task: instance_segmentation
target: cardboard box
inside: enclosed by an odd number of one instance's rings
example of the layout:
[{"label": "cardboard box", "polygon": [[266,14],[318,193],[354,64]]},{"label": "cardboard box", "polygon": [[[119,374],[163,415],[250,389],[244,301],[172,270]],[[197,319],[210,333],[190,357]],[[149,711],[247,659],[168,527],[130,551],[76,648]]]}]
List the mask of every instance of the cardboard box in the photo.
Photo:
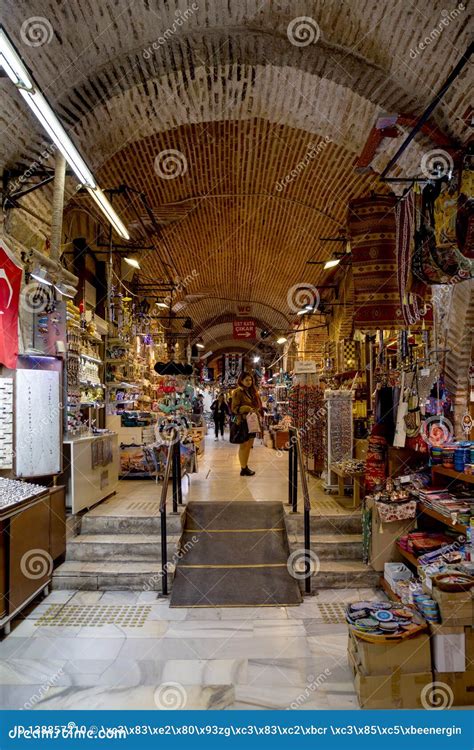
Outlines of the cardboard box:
[{"label": "cardboard box", "polygon": [[462,627],[453,627],[442,625],[431,625],[430,629],[432,636],[431,642],[432,648],[432,652],[433,670],[440,672],[462,672],[466,671],[465,629]]},{"label": "cardboard box", "polygon": [[398,669],[389,674],[377,675],[367,675],[358,667],[351,657],[349,661],[353,672],[355,689],[361,708],[370,709],[408,709],[423,708],[422,697],[422,692],[426,685],[430,684],[433,679],[431,671],[414,673],[402,672]]},{"label": "cardboard box", "polygon": [[375,571],[383,572],[385,563],[391,561],[403,561],[396,545],[396,541],[400,536],[409,532],[415,527],[415,519],[411,519],[386,523],[381,523],[378,513],[375,508],[373,499],[367,502],[367,507],[372,509],[372,530],[371,539],[370,562]]},{"label": "cardboard box", "polygon": [[465,627],[465,644],[466,666],[466,671],[474,671],[474,627]]},{"label": "cardboard box", "polygon": [[439,606],[442,624],[453,626],[474,626],[474,606],[473,591],[454,593],[442,591],[435,586],[433,586],[431,597],[437,602]]},{"label": "cardboard box", "polygon": [[467,671],[458,673],[454,672],[434,672],[434,681],[443,683],[452,691],[453,699],[452,705],[454,708],[460,706],[474,706],[474,670]]},{"label": "cardboard box", "polygon": [[429,634],[425,633],[400,641],[386,642],[379,644],[375,644],[359,639],[351,632],[349,636],[349,645],[348,650],[358,668],[368,675],[386,675],[395,670],[412,673],[418,672],[423,673],[431,670],[431,662],[430,639]]}]

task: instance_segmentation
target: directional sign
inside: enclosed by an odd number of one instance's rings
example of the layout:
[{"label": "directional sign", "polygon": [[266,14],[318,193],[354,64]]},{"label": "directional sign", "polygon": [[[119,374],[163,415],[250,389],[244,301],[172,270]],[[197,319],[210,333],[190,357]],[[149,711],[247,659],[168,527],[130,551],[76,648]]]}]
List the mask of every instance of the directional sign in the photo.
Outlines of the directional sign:
[{"label": "directional sign", "polygon": [[233,320],[233,336],[234,340],[250,340],[256,338],[256,325],[255,320],[249,318],[245,319]]}]

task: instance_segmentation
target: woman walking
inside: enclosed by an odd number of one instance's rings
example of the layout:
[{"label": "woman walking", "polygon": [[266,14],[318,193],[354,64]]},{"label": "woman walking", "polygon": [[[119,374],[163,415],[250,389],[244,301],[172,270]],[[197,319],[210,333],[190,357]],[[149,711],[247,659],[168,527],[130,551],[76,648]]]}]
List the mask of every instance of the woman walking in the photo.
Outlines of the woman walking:
[{"label": "woman walking", "polygon": [[224,441],[224,429],[226,417],[230,415],[229,408],[226,402],[224,394],[221,393],[213,402],[211,405],[211,410],[215,427],[215,440],[218,441],[220,432],[221,435]]},{"label": "woman walking", "polygon": [[[238,386],[232,394],[232,413],[237,416],[238,421],[246,420],[248,414],[254,414],[260,417],[262,409],[262,403],[255,384],[254,375],[244,372],[242,372],[238,380]],[[251,449],[256,435],[256,430],[248,433],[248,439],[239,445],[239,460],[241,468],[240,476],[252,476],[256,473],[248,467],[248,461]]]}]

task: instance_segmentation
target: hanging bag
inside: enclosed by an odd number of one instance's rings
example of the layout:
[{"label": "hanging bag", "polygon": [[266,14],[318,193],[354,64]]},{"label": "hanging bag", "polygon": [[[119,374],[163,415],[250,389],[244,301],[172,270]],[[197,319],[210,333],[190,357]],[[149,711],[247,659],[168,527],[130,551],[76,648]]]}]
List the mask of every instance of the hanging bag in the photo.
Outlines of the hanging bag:
[{"label": "hanging bag", "polygon": [[408,438],[417,437],[420,431],[421,425],[421,418],[420,403],[418,385],[418,377],[417,370],[415,370],[413,385],[408,400],[408,409],[404,419],[406,427],[406,434]]},{"label": "hanging bag", "polygon": [[230,428],[230,443],[235,444],[241,444],[246,442],[249,438],[249,431],[246,419],[238,416],[231,417]]},{"label": "hanging bag", "polygon": [[247,428],[249,433],[260,433],[260,424],[258,416],[255,412],[251,412],[246,415]]}]

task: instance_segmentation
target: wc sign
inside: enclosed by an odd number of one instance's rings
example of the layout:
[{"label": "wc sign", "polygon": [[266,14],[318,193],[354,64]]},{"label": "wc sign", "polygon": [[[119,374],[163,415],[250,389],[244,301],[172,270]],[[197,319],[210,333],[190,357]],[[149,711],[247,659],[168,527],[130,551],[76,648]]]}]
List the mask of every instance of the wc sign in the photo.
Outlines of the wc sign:
[{"label": "wc sign", "polygon": [[252,305],[250,304],[237,303],[235,306],[235,314],[238,319],[250,317],[252,313]]},{"label": "wc sign", "polygon": [[233,321],[233,336],[234,340],[248,340],[256,338],[256,325],[255,320],[247,318],[249,319],[241,319]]}]

